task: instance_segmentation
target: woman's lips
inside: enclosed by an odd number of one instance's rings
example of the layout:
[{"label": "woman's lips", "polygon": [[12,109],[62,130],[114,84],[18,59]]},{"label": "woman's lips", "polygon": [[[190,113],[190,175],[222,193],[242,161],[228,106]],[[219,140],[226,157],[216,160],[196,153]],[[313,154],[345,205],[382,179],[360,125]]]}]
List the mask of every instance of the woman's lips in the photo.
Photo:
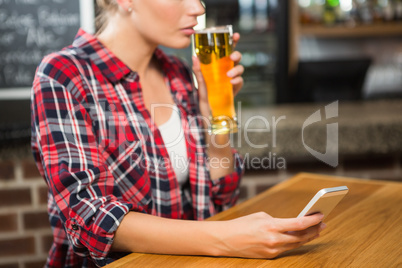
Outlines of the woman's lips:
[{"label": "woman's lips", "polygon": [[184,28],[180,30],[182,31],[180,32],[182,32],[187,35],[191,35],[195,33],[195,30],[192,28]]}]

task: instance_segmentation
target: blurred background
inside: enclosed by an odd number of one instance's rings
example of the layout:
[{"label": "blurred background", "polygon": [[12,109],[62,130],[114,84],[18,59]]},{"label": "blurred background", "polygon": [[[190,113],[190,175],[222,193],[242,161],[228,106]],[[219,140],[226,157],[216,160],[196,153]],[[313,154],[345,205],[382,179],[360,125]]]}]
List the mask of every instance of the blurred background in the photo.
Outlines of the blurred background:
[{"label": "blurred background", "polygon": [[[246,68],[244,89],[235,98],[240,126],[251,128],[251,132],[241,130],[233,138],[233,143],[245,157],[246,174],[241,186],[241,202],[259,193],[299,172],[309,172],[369,179],[402,181],[402,0],[204,0],[206,11],[205,26],[232,24],[235,31],[241,33],[241,39],[236,49],[243,53],[242,63]],[[71,43],[80,26],[90,32],[95,32],[93,21],[96,5],[94,0],[35,0],[25,1],[9,0],[0,2],[0,267],[43,267],[52,239],[46,211],[47,189],[34,164],[30,151],[30,89],[36,67],[42,57]],[[317,159],[306,150],[306,145],[323,154],[328,153],[327,128],[329,124],[337,127],[338,139],[335,149],[337,164],[330,166]],[[180,57],[191,65],[191,47],[183,50],[163,49]],[[327,119],[325,107],[337,100],[337,117]],[[322,120],[306,127],[304,123],[315,111],[320,111]],[[250,119],[259,114],[259,119]]]}]

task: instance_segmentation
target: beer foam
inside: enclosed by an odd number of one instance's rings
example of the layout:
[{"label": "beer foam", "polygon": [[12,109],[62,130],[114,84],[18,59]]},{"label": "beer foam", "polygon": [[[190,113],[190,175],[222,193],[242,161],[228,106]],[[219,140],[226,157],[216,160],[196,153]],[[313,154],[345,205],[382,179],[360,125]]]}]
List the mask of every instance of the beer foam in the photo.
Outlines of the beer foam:
[{"label": "beer foam", "polygon": [[220,27],[211,27],[199,30],[198,30],[194,33],[198,34],[215,33],[231,33],[230,28],[225,27],[227,26],[222,26]]}]

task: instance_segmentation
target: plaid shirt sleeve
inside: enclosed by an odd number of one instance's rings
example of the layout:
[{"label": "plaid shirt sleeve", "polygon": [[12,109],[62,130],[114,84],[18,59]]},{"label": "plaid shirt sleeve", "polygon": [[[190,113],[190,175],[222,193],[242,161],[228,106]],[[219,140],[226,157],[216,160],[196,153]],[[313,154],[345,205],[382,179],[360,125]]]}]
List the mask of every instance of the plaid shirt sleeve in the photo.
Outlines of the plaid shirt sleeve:
[{"label": "plaid shirt sleeve", "polygon": [[[32,108],[32,114],[34,138],[40,152],[42,165],[41,169],[47,181],[50,192],[54,198],[56,208],[74,252],[83,257],[90,257],[97,265],[102,266],[114,260],[107,257],[114,239],[114,234],[125,214],[131,210],[144,211],[141,207],[124,201],[105,160],[102,156],[101,148],[96,146],[97,142],[91,126],[90,118],[84,106],[72,96],[73,89],[67,89],[65,84],[59,83],[39,71],[33,85]],[[59,82],[64,77],[59,77]]]}]

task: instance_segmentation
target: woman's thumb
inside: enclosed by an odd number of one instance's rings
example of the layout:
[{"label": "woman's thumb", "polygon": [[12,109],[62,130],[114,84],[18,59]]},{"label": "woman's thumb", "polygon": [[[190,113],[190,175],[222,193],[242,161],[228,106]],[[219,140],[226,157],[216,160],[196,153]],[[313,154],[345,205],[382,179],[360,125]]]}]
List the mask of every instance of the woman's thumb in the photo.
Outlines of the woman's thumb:
[{"label": "woman's thumb", "polygon": [[201,70],[200,62],[198,58],[199,57],[193,56],[192,59],[193,63],[193,67],[192,68],[195,76],[197,80],[198,86],[198,87],[206,85],[205,84],[205,83]]}]

